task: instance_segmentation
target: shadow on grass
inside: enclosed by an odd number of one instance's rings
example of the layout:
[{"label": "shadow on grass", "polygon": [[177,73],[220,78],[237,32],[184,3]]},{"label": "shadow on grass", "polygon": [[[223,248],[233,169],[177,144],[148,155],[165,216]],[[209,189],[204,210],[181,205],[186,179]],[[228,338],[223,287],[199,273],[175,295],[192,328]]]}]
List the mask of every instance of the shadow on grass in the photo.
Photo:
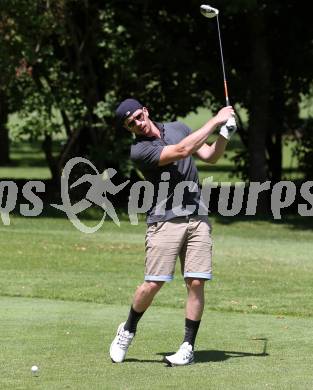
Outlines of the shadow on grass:
[{"label": "shadow on grass", "polygon": [[282,214],[282,218],[280,220],[276,220],[271,216],[267,215],[261,216],[263,215],[249,216],[240,215],[233,217],[226,217],[221,215],[217,213],[211,213],[209,216],[209,219],[211,215],[219,224],[224,225],[230,225],[234,223],[243,222],[264,222],[269,223],[275,225],[284,225],[290,229],[299,230],[313,230],[313,218],[292,214]]},{"label": "shadow on grass", "polygon": [[[197,363],[221,362],[234,358],[253,357],[265,357],[270,355],[266,352],[258,353],[238,352],[234,351],[207,350],[199,350],[201,351],[196,351],[194,355],[195,361]],[[162,355],[164,359],[166,355],[170,355],[176,352],[170,352],[164,353],[162,352],[157,355]]]},{"label": "shadow on grass", "polygon": [[[27,176],[27,170],[30,168],[39,167],[48,168],[47,162],[42,148],[42,143],[38,141],[33,142],[24,140],[26,141],[16,141],[11,143],[10,150],[11,158],[11,162],[4,167],[9,168],[17,168],[25,169],[25,173]],[[58,153],[61,149],[61,141],[53,141],[53,152]]]},{"label": "shadow on grass", "polygon": [[[285,226],[285,228],[292,230],[313,230],[313,217],[305,217],[297,215],[287,214],[289,215],[282,215],[282,220],[275,220],[270,216],[242,216],[238,215],[234,217],[229,217],[223,216],[216,212],[209,213],[209,218],[213,223],[217,223],[224,226],[228,225],[230,226],[236,223],[258,223],[262,222],[271,225]],[[103,215],[103,211],[100,207],[93,205],[87,210],[77,215],[80,220],[89,221],[94,221],[99,222]],[[43,210],[40,216],[32,217],[37,219],[44,218],[51,218],[68,220],[67,215],[63,212],[52,207],[45,203]],[[117,215],[121,223],[130,223],[127,208],[116,208]],[[18,205],[10,214],[28,219],[31,217],[25,217],[21,216]],[[145,222],[145,214],[138,214],[138,220],[141,222]],[[106,217],[104,221],[114,224],[110,217]],[[60,204],[59,200],[54,202]],[[52,199],[50,203],[54,203]],[[131,229],[133,226],[129,225]]]},{"label": "shadow on grass", "polygon": [[[208,166],[202,165],[200,165],[197,167],[199,172],[224,172],[222,173],[229,172],[227,173],[231,172],[233,167],[230,165],[219,166],[215,165],[206,165]],[[208,174],[208,178],[209,177],[212,175]]]},{"label": "shadow on grass", "polygon": [[[241,223],[247,222],[252,223],[264,222],[273,225],[284,225],[287,229],[294,230],[313,230],[313,218],[309,216],[302,216],[297,213],[298,200],[292,210],[286,209],[281,209],[281,220],[275,220],[269,209],[267,214],[251,216],[244,216],[245,208],[241,211],[241,214],[231,217],[221,215],[218,211],[218,198],[216,192],[210,204],[210,209],[209,218],[211,218],[221,225],[229,225],[240,222]],[[45,185],[45,192],[38,195],[42,201],[43,205],[42,213],[38,217],[63,219],[67,219],[67,215],[62,211],[55,209],[51,204],[61,205],[63,202],[58,191],[55,189],[55,185],[52,180],[42,180]],[[114,196],[107,196],[114,206],[117,215],[120,221],[130,223],[128,208],[128,188],[124,191],[120,192],[118,197]],[[77,215],[78,219],[89,221],[100,221],[104,214],[104,210],[100,207],[90,203],[90,207]],[[22,194],[23,187],[28,181],[24,179],[15,179],[14,181],[18,188],[18,198],[14,209],[9,213],[13,215],[20,215],[20,204],[28,203]],[[83,189],[81,193],[75,194],[76,198],[71,199],[71,206],[80,200],[84,198],[89,187]],[[139,221],[145,221],[145,215],[141,212],[138,216]],[[106,217],[106,221],[111,221],[110,217]]]},{"label": "shadow on grass", "polygon": [[[6,168],[13,169],[17,168],[24,169],[25,171],[25,176],[28,176],[27,175],[27,171],[31,168],[36,168],[34,167],[41,168],[46,168],[48,169],[47,163],[43,160],[39,158],[38,159],[32,158],[34,157],[30,157],[28,158],[23,158],[23,160],[12,160],[9,164],[3,165],[2,164],[1,168]],[[26,177],[25,178],[26,181]]]},{"label": "shadow on grass", "polygon": [[234,358],[251,357],[265,357],[270,355],[266,352],[256,353],[243,352],[229,351],[211,350],[207,351],[201,350],[203,351],[196,351],[195,354],[195,361],[198,362],[219,362]]},{"label": "shadow on grass", "polygon": [[[195,351],[195,363],[221,362],[225,361],[233,358],[256,357],[266,357],[270,355],[267,352],[267,346],[268,338],[260,338],[255,340],[263,341],[264,343],[262,352],[258,353],[243,352],[233,351],[209,350],[205,350]],[[132,358],[130,359],[126,359],[127,362],[146,363],[166,363],[165,356],[171,355],[176,353],[172,351],[170,352],[160,352],[155,355],[163,356],[161,360],[151,359],[146,359],[144,360]]]},{"label": "shadow on grass", "polygon": [[[19,210],[19,205],[12,211],[9,214],[15,216],[26,219],[41,219],[48,218],[64,220],[69,220],[66,213],[51,206],[47,204],[44,204],[44,207],[40,215],[35,217],[26,217],[22,215]],[[89,221],[99,223],[104,214],[104,210],[97,205],[93,205],[84,212],[78,213],[77,216],[81,221]],[[116,213],[120,222],[129,223],[130,225],[130,219],[126,208],[119,208],[121,209],[116,209]],[[146,219],[144,214],[138,214],[138,222],[145,222]],[[113,220],[110,217],[106,216],[104,222],[114,224]],[[61,204],[63,202],[57,201],[51,201],[51,203]],[[0,221],[1,224],[1,218]],[[129,226],[132,227],[132,225]]]},{"label": "shadow on grass", "polygon": [[[200,165],[200,163],[197,167],[199,172],[219,172],[223,173],[227,172],[231,174],[233,174],[233,172],[234,166],[230,164],[222,165]],[[301,172],[298,168],[294,167],[289,167],[291,168],[284,168],[283,171],[283,175],[288,174],[293,175],[298,179],[299,175],[301,178]],[[207,177],[210,177],[209,173]],[[240,180],[236,180],[234,181],[238,181]]]},{"label": "shadow on grass", "polygon": [[131,358],[129,359],[125,359],[125,362],[128,363],[160,363],[164,364],[165,362],[163,360],[159,359],[160,360],[152,359],[141,359]]},{"label": "shadow on grass", "polygon": [[[265,357],[270,355],[266,352],[256,353],[243,352],[231,351],[209,350],[201,350],[195,352],[195,362],[198,363],[221,362],[234,358],[253,357]],[[170,351],[172,352],[161,352],[156,354],[162,356],[162,359],[156,360],[158,359],[138,359],[134,358],[126,359],[125,362],[144,363],[165,363],[165,356],[171,355],[176,352]]]}]

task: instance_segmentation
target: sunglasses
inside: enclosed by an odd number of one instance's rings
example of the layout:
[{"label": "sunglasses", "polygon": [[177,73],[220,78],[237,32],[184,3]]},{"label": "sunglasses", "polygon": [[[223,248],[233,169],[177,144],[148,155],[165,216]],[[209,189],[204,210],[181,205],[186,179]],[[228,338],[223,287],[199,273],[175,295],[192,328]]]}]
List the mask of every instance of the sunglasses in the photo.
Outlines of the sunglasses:
[{"label": "sunglasses", "polygon": [[133,129],[136,124],[136,121],[138,121],[142,122],[144,119],[144,112],[142,111],[135,116],[132,117],[134,118],[125,125],[130,129]]}]

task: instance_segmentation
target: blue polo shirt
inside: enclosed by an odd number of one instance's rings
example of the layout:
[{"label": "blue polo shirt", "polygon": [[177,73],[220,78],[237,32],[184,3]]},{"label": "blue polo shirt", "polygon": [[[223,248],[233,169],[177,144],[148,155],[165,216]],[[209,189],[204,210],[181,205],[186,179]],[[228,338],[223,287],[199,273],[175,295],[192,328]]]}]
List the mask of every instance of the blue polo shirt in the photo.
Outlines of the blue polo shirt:
[{"label": "blue polo shirt", "polygon": [[135,139],[131,149],[130,158],[140,170],[144,176],[146,180],[152,183],[154,190],[152,206],[147,213],[147,223],[153,223],[161,221],[165,221],[185,215],[192,215],[197,213],[199,207],[200,197],[200,187],[197,169],[192,156],[180,160],[163,166],[158,166],[161,153],[165,146],[177,144],[183,139],[191,133],[191,128],[180,122],[171,122],[169,123],[154,123],[160,131],[161,138],[140,136]]}]

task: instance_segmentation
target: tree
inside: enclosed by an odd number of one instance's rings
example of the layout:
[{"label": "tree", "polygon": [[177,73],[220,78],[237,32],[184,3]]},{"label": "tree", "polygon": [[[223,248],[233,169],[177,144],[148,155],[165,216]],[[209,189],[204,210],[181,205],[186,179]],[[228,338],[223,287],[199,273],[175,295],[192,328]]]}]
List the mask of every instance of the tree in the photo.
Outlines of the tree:
[{"label": "tree", "polygon": [[[262,181],[269,179],[276,181],[281,180],[282,168],[282,135],[299,126],[299,111],[300,93],[310,93],[310,84],[313,74],[312,60],[313,54],[308,10],[304,7],[300,7],[296,1],[285,2],[281,1],[270,2],[265,0],[246,1],[242,0],[233,4],[229,2],[226,8],[225,27],[232,38],[226,40],[229,65],[232,70],[231,85],[234,85],[235,99],[248,109],[249,121],[247,128],[242,130],[241,134],[248,151],[248,158],[241,163],[250,180]],[[231,50],[232,45],[237,50]]]},{"label": "tree", "polygon": [[[193,50],[194,42],[185,39],[180,33],[183,28],[191,38],[194,25],[191,18],[178,17],[164,5],[162,11],[154,6],[143,7],[141,2],[130,4],[130,13],[125,13],[121,4],[117,2],[108,2],[104,5],[100,2],[71,1],[43,2],[38,0],[32,5],[31,13],[32,17],[28,19],[22,18],[22,9],[12,8],[7,10],[9,16],[14,22],[17,32],[23,44],[23,53],[15,50],[14,55],[22,61],[24,66],[11,89],[12,107],[19,110],[19,103],[23,101],[22,113],[25,117],[20,130],[31,137],[44,137],[43,146],[53,177],[57,179],[67,159],[78,154],[87,156],[100,168],[112,166],[124,171],[127,166],[124,161],[130,141],[126,133],[120,134],[115,131],[112,115],[117,102],[125,96],[134,95],[150,103],[160,117],[171,118],[175,115],[183,115],[202,104],[210,94],[207,92],[201,95],[197,93],[201,79],[199,70],[189,74],[189,67],[193,66],[193,58],[184,54]],[[53,120],[55,111],[59,111],[67,136],[67,142],[58,157],[52,154],[52,137],[57,128]],[[176,57],[173,57],[172,45],[163,46],[163,42],[170,36],[176,47]],[[138,23],[133,17],[134,12],[142,21],[142,31],[138,30]],[[141,40],[142,34],[150,35],[151,40]],[[162,51],[163,55],[159,64],[155,59]]]},{"label": "tree", "polygon": [[19,44],[18,39],[17,40],[14,33],[15,26],[14,21],[10,18],[6,12],[9,4],[5,1],[1,4],[0,25],[0,37],[1,35],[0,44],[0,84],[0,165],[4,165],[8,164],[10,160],[9,155],[9,141],[7,125],[9,110],[8,91],[11,80],[14,74],[17,63],[12,53]]},{"label": "tree", "polygon": [[[100,169],[111,166],[125,173],[130,167],[126,164],[130,140],[127,134],[115,131],[113,113],[117,102],[127,96],[135,96],[151,107],[153,117],[158,120],[174,119],[209,103],[214,111],[224,103],[221,71],[215,21],[209,21],[200,15],[198,1],[174,1],[157,0],[107,1],[59,0],[52,2],[34,0],[27,11],[30,18],[23,17],[28,1],[5,1],[6,5],[14,3],[15,7],[7,7],[7,17],[14,22],[16,33],[23,51],[14,50],[14,63],[23,59],[31,74],[24,73],[10,89],[9,98],[17,103],[10,108],[20,109],[22,100],[25,113],[29,116],[27,131],[44,139],[43,146],[54,177],[58,177],[67,159],[74,155],[83,155],[95,162]],[[283,132],[297,125],[299,94],[308,92],[308,81],[312,79],[312,57],[309,13],[294,0],[286,3],[282,0],[272,3],[267,0],[240,0],[235,3],[230,1],[215,1],[214,5],[221,9],[221,27],[232,102],[247,108],[249,115],[248,126],[240,131],[246,150],[239,164],[247,173],[250,180],[263,181],[267,179],[279,180],[281,175],[281,141]],[[57,156],[52,153],[52,141],[54,134],[61,126],[65,131],[68,141]],[[61,118],[61,124],[56,121],[56,117]]]},{"label": "tree", "polygon": [[8,119],[7,97],[2,89],[0,89],[0,165],[5,165],[9,163],[10,162],[9,151],[9,136],[7,126],[6,126]]}]

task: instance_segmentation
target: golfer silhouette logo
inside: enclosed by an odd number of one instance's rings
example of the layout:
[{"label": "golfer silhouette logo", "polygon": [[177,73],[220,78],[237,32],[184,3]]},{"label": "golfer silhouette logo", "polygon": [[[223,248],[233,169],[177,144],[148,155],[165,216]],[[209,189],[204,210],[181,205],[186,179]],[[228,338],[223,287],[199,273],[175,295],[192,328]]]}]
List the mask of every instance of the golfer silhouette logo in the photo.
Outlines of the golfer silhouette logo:
[{"label": "golfer silhouette logo", "polygon": [[[64,168],[61,179],[61,196],[63,205],[51,204],[51,206],[65,212],[73,225],[82,232],[88,234],[96,232],[103,224],[104,220],[107,214],[113,220],[116,225],[120,226],[120,222],[113,205],[107,197],[107,193],[114,195],[121,191],[129,182],[128,180],[121,184],[116,186],[110,179],[118,172],[112,168],[107,169],[100,175],[97,169],[88,159],[80,157],[75,157],[68,161]],[[70,174],[74,166],[81,163],[84,163],[90,166],[94,170],[96,174],[85,174],[70,186],[70,188],[76,187],[83,183],[89,182],[91,186],[86,194],[85,198],[72,205],[69,195],[69,180]],[[95,227],[90,227],[81,222],[77,215],[81,212],[92,206],[94,203],[105,211],[101,220]]]}]

